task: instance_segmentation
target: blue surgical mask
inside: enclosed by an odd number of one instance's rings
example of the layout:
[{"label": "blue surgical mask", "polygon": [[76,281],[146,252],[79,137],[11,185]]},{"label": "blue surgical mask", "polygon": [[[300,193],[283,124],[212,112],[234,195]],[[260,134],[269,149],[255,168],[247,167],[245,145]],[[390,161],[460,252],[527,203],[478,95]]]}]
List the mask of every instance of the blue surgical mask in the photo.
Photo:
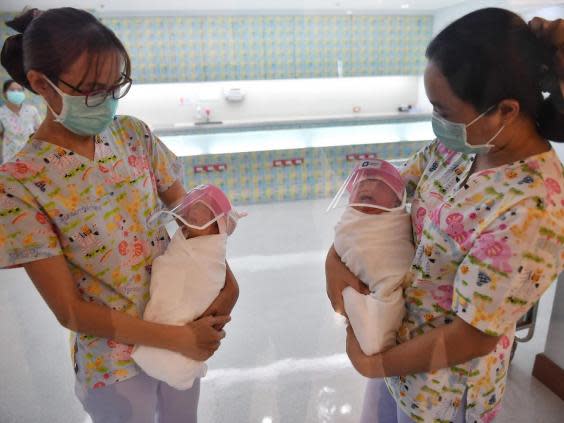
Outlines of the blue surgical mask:
[{"label": "blue surgical mask", "polygon": [[443,118],[433,111],[432,120],[432,127],[435,135],[441,143],[451,150],[467,154],[483,154],[488,152],[493,147],[492,143],[505,127],[504,124],[485,144],[477,145],[469,144],[467,140],[467,128],[472,125],[488,113],[494,106],[493,106],[467,124],[451,122]]},{"label": "blue surgical mask", "polygon": [[7,101],[17,106],[21,105],[25,99],[25,93],[22,91],[8,90],[6,94],[6,97]]},{"label": "blue surgical mask", "polygon": [[61,95],[63,105],[60,114],[55,113],[51,107],[47,105],[55,117],[55,121],[60,123],[70,131],[78,135],[85,136],[89,136],[99,134],[110,125],[116,113],[118,102],[109,94],[99,106],[90,107],[86,105],[86,96],[72,96],[63,92],[55,85],[50,80],[46,78],[47,82]]}]

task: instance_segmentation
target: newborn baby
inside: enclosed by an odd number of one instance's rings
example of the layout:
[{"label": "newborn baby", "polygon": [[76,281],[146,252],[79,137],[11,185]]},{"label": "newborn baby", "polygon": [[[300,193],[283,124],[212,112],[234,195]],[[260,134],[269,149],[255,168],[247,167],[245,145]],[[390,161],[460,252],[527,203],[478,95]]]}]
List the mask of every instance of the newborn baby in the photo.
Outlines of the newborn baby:
[{"label": "newborn baby", "polygon": [[341,201],[346,201],[346,209],[336,227],[334,245],[336,251],[346,265],[370,290],[370,295],[364,295],[349,287],[343,290],[345,311],[363,352],[369,356],[395,345],[396,333],[400,326],[405,312],[402,283],[410,268],[414,255],[414,249],[410,216],[405,209],[405,187],[402,179],[395,167],[386,161],[376,159],[364,162],[353,171],[332,203],[332,207]]},{"label": "newborn baby", "polygon": [[[226,238],[234,231],[237,221],[242,215],[232,210],[230,202],[220,189],[212,185],[200,185],[189,192],[173,210],[160,212],[151,218],[150,222],[162,213],[174,216],[180,227],[175,233],[164,254],[153,260],[150,290],[150,298],[143,316],[145,320],[164,324],[183,325],[200,317],[219,294],[224,285],[226,276]],[[197,378],[205,376],[207,368],[205,363],[190,359],[177,352],[146,346],[136,346],[131,357],[149,375],[181,390],[189,389]]]}]

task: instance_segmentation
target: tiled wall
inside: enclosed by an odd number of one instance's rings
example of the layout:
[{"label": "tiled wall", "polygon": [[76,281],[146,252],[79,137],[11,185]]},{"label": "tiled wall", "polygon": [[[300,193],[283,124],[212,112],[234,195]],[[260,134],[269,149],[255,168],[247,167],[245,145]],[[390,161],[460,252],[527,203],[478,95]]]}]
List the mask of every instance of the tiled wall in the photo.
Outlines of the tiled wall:
[{"label": "tiled wall", "polygon": [[[419,75],[424,65],[424,50],[431,36],[433,20],[431,16],[232,16],[198,17],[177,17],[137,17],[103,18],[104,23],[113,29],[126,45],[132,57],[134,78],[137,83],[150,82],[329,77],[337,76],[337,61],[342,60],[344,76],[383,75]],[[185,185],[190,186],[208,182],[216,184],[226,190],[233,202],[237,204],[330,197],[356,163],[346,160],[348,154],[372,153],[382,158],[395,159],[405,158],[420,148],[425,142],[401,142],[396,143],[273,151],[185,157]],[[228,166],[224,172],[194,173],[195,165],[224,163]],[[274,160],[300,158],[304,162],[298,166],[273,167]],[[5,25],[0,25],[0,39],[3,40],[12,33]],[[4,69],[0,67],[0,81],[9,78]],[[11,15],[0,14],[0,20],[6,21]],[[35,95],[33,100],[44,110],[43,105]]]},{"label": "tiled wall", "polygon": [[421,74],[424,63],[424,50],[431,37],[433,20],[432,16],[223,16],[197,17],[183,16],[179,17],[136,17],[102,18],[103,22],[113,29],[127,47],[133,58],[134,78],[140,82],[200,81],[327,77],[337,77],[337,61],[343,61],[343,76],[401,75]]},{"label": "tiled wall", "polygon": [[[260,203],[274,201],[297,200],[320,198],[326,198],[333,195],[357,162],[347,160],[348,155],[371,153],[382,159],[405,159],[421,148],[426,142],[419,142],[398,142],[394,143],[287,150],[251,152],[247,153],[196,156],[183,158],[185,170],[184,183],[186,187],[191,187],[204,183],[211,183],[221,187],[235,204]],[[222,172],[194,173],[195,166],[226,164],[226,170]],[[274,161],[286,159],[302,159],[303,164],[278,167],[273,166]]]},{"label": "tiled wall", "polygon": [[[424,50],[432,35],[433,16],[255,16],[103,17],[102,21],[117,33],[132,56],[134,78],[137,83],[191,81],[332,77],[337,77],[337,61],[343,61],[343,76],[404,75],[421,74],[424,64]],[[0,24],[0,37],[2,41],[13,32],[5,24]],[[0,13],[0,19],[3,23],[14,15]],[[7,73],[1,68],[0,79],[7,79]]]}]

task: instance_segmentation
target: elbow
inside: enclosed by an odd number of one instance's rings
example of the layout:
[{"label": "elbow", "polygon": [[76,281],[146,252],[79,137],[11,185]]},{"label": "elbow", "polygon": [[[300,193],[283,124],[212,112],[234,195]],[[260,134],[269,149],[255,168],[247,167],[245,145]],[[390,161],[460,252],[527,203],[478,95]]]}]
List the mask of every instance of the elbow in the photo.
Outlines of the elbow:
[{"label": "elbow", "polygon": [[355,365],[355,363],[353,363],[353,367],[356,369],[359,374],[367,378],[373,379],[374,378],[380,378],[384,377],[384,375],[377,371],[374,367],[370,366],[362,365]]},{"label": "elbow", "polygon": [[370,360],[366,357],[364,357],[368,359],[358,358],[360,359],[354,359],[351,355],[347,354],[351,363],[356,371],[361,375],[367,378],[374,378],[383,377],[382,372],[378,372],[376,366],[372,364]]},{"label": "elbow", "polygon": [[501,336],[491,335],[486,333],[457,317],[452,327],[451,327],[456,335],[456,343],[459,349],[461,348],[465,356],[463,362],[465,361],[484,356],[492,352],[496,347]]},{"label": "elbow", "polygon": [[69,330],[74,331],[79,331],[79,320],[79,312],[80,304],[81,300],[76,300],[63,306],[55,312],[55,316],[60,325]]},{"label": "elbow", "polygon": [[487,355],[493,351],[496,347],[500,338],[499,336],[491,335],[483,332],[476,328],[471,328],[472,334],[466,339],[471,343],[469,350],[473,352],[473,358],[477,357],[481,357]]},{"label": "elbow", "polygon": [[370,369],[362,366],[354,366],[354,363],[353,365],[355,369],[356,369],[359,374],[367,378],[371,378],[370,379],[378,377],[374,372],[370,371]]},{"label": "elbow", "polygon": [[486,355],[494,351],[499,341],[500,337],[486,334],[481,332],[480,338],[476,343],[476,354],[481,357]]}]

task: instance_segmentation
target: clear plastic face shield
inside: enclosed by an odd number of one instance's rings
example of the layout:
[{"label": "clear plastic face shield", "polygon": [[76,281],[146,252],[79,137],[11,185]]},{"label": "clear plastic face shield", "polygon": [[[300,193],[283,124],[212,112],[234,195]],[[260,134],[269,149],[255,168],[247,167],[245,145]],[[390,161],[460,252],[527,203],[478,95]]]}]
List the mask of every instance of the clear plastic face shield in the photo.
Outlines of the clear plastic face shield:
[{"label": "clear plastic face shield", "polygon": [[170,210],[161,210],[151,216],[149,220],[149,225],[165,226],[174,220],[176,220],[178,224],[197,231],[203,231],[207,229],[215,223],[217,223],[220,234],[224,234],[231,235],[234,231],[240,218],[247,215],[244,213],[240,213],[232,209],[231,203],[221,189],[213,185],[206,184],[198,186],[189,191],[183,199],[174,207]]},{"label": "clear plastic face shield", "polygon": [[405,209],[406,195],[404,182],[396,168],[391,164],[383,160],[374,159],[372,160],[363,162],[355,168],[340,188],[328,207],[327,212],[336,208],[353,207],[366,213],[376,214],[380,211],[392,212]]}]

